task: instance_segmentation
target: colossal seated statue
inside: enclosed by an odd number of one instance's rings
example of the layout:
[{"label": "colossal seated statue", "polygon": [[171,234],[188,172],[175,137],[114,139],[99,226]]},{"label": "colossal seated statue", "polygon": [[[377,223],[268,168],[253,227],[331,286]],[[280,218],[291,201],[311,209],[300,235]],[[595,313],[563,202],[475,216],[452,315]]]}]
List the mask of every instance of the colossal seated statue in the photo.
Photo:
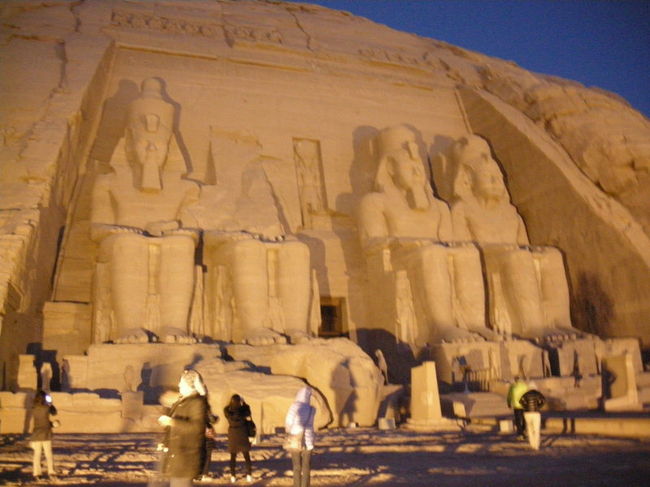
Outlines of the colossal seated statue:
[{"label": "colossal seated statue", "polygon": [[188,321],[194,286],[194,255],[199,232],[189,228],[187,208],[199,198],[198,184],[182,178],[186,165],[173,134],[174,108],[162,98],[162,82],[152,78],[143,81],[140,95],[129,107],[126,132],[114,151],[111,161],[112,173],[97,176],[92,195],[91,237],[99,245],[94,283],[94,341],[140,342],[159,339],[175,342],[189,342]]},{"label": "colossal seated statue", "polygon": [[576,336],[576,330],[571,327],[568,291],[562,255],[555,247],[530,246],[524,223],[515,206],[511,203],[500,167],[492,156],[489,144],[481,137],[473,135],[460,138],[451,146],[449,159],[454,173],[454,200],[451,206],[451,213],[455,240],[477,242],[484,256],[486,278],[488,286],[490,320],[494,329],[505,336],[514,335],[529,338],[541,338],[551,336]]},{"label": "colossal seated statue", "polygon": [[[404,125],[383,129],[376,138],[377,168],[373,191],[363,196],[359,209],[359,227],[361,243],[370,270],[383,261],[382,254],[389,259],[391,271],[407,278],[414,301],[415,329],[411,345],[422,346],[443,342],[478,341],[492,337],[492,333],[485,325],[485,297],[479,251],[472,243],[452,244],[452,231],[450,214],[447,204],[435,197],[428,182],[413,131]],[[391,299],[387,296],[374,296],[374,300]]]},{"label": "colossal seated statue", "polygon": [[[215,315],[212,334],[222,339],[258,345],[286,342],[288,336],[293,344],[307,339],[310,334],[310,310],[316,297],[312,292],[309,247],[294,236],[286,234],[280,221],[273,190],[264,170],[264,157],[259,154],[260,147],[256,139],[250,137],[214,136],[211,142],[213,160],[227,165],[229,171],[217,171],[217,187],[207,187],[201,204],[209,211],[204,224],[204,260],[208,269],[206,288],[209,297],[208,314]],[[230,210],[224,216],[215,211],[217,207]],[[207,202],[213,192],[218,203]]]}]

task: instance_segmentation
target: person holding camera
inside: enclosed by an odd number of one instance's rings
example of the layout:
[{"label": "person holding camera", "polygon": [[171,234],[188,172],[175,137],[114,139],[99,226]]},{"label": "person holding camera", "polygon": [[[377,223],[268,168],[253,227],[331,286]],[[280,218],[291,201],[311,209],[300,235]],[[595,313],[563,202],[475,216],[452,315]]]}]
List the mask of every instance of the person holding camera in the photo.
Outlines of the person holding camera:
[{"label": "person holding camera", "polygon": [[42,475],[41,458],[43,452],[46,459],[48,477],[52,478],[55,474],[51,441],[52,437],[52,429],[58,421],[51,422],[50,417],[56,415],[57,411],[52,402],[51,396],[42,390],[37,392],[33,402],[32,416],[33,428],[30,438],[30,445],[33,450],[33,475],[35,480],[40,480]]}]

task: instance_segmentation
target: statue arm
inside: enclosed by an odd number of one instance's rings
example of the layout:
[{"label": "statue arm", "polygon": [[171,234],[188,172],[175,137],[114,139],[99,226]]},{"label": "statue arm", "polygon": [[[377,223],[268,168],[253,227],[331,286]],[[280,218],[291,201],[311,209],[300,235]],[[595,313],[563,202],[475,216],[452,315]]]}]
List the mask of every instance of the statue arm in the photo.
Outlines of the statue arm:
[{"label": "statue arm", "polygon": [[438,231],[438,237],[441,242],[449,242],[454,240],[454,236],[450,211],[446,203],[437,199],[437,206],[440,216]]},{"label": "statue arm", "polygon": [[216,230],[204,231],[204,241],[206,246],[217,246],[228,242],[246,240],[256,238],[253,234],[243,231]]},{"label": "statue arm", "polygon": [[461,203],[456,203],[451,210],[451,215],[454,238],[455,241],[470,241],[474,240],[467,222],[467,220],[464,208]]},{"label": "statue arm", "polygon": [[392,241],[387,223],[385,215],[384,203],[380,194],[372,193],[367,195],[363,198],[359,207],[358,216],[361,245],[365,252],[372,252],[387,246]]},{"label": "statue arm", "polygon": [[192,212],[192,207],[196,205],[199,201],[201,192],[200,187],[196,184],[188,181],[189,187],[184,199],[181,204],[179,212],[179,219],[181,223],[180,226],[183,228],[198,228],[199,224],[197,219]]},{"label": "statue arm", "polygon": [[527,233],[525,225],[523,220],[519,214],[517,214],[518,222],[517,243],[521,246],[526,246],[530,245],[529,239]]},{"label": "statue arm", "polygon": [[141,234],[142,230],[132,227],[117,225],[110,188],[110,176],[98,176],[94,186],[92,196],[91,219],[91,226],[90,231],[92,240],[96,242],[101,242],[106,237],[115,233],[137,233]]}]

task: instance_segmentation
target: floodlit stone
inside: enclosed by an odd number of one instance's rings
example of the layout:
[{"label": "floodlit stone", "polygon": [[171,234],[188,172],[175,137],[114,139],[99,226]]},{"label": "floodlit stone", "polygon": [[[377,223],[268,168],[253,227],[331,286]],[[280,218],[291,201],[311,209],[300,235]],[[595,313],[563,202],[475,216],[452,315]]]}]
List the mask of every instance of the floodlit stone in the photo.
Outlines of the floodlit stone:
[{"label": "floodlit stone", "polygon": [[230,345],[227,352],[235,359],[249,362],[259,367],[268,367],[273,374],[302,377],[324,397],[332,416],[332,426],[344,426],[353,422],[363,426],[370,426],[374,424],[379,406],[383,377],[370,357],[357,346],[347,339],[315,339],[303,344],[293,345],[274,345],[255,347],[240,345]]},{"label": "floodlit stone", "polygon": [[[393,383],[411,382],[411,369],[434,359],[441,388],[465,387],[498,392],[517,373],[538,381],[553,408],[592,407],[600,396],[600,365],[628,353],[624,376],[642,377],[640,348],[650,345],[650,260],[648,171],[650,128],[647,119],[612,94],[558,78],[531,73],[510,63],[319,7],[259,1],[86,1],[79,4],[16,1],[2,10],[3,25],[10,26],[0,50],[5,76],[0,76],[0,297],[2,389],[32,391],[51,372],[66,431],[86,425],[94,431],[157,431],[158,401],[186,366],[203,366],[217,414],[235,391],[249,400],[263,432],[279,427],[296,390],[307,381],[319,391],[317,425],[373,425],[386,391],[372,355]],[[433,423],[440,419],[417,394],[437,394],[430,366],[415,371],[415,422]],[[25,403],[0,410],[11,415],[12,432],[24,431]],[[628,392],[606,404],[633,403]],[[639,382],[639,398],[647,397],[647,384]],[[350,337],[322,342],[312,337]]]}]

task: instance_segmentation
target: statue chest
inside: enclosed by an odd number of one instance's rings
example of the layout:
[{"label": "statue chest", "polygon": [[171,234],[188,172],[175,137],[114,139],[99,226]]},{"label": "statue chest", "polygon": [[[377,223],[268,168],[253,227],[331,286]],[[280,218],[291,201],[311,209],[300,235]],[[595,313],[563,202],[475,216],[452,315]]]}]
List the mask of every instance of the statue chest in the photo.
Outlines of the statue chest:
[{"label": "statue chest", "polygon": [[174,220],[178,219],[178,215],[185,195],[176,188],[164,188],[160,192],[154,193],[149,193],[130,187],[130,188],[112,192],[113,199],[117,223],[123,225],[142,227],[151,222],[158,221]]},{"label": "statue chest", "polygon": [[436,212],[430,209],[424,210],[415,210],[408,208],[390,208],[387,212],[387,220],[390,236],[416,238],[439,239],[438,232],[440,224],[440,215]]},{"label": "statue chest", "polygon": [[474,240],[483,244],[516,244],[518,239],[519,220],[516,213],[507,212],[509,213],[489,214],[479,216],[473,215],[468,218],[468,224],[470,232]]}]

